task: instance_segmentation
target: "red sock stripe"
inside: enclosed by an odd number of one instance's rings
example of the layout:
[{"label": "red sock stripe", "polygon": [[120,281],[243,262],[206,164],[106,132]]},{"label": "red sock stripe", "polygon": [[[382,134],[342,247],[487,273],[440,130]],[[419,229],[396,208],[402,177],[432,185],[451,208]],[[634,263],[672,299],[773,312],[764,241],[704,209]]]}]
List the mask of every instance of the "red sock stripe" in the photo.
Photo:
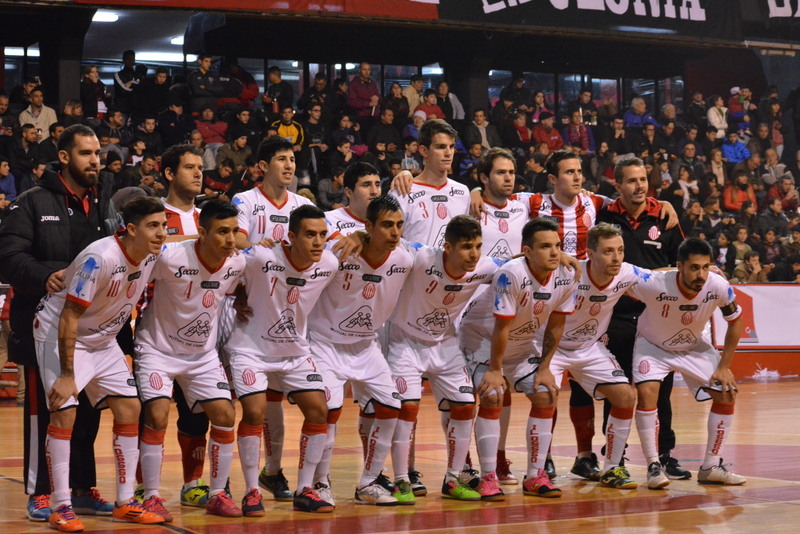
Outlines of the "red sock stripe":
[{"label": "red sock stripe", "polygon": [[409,422],[415,422],[417,418],[419,410],[419,406],[410,404],[403,404],[400,411],[399,418],[401,420]]},{"label": "red sock stripe", "polygon": [[502,407],[496,407],[480,406],[478,412],[478,417],[491,420],[499,420],[502,411]]},{"label": "red sock stripe", "polygon": [[235,438],[235,434],[233,429],[225,429],[217,427],[212,425],[210,429],[210,436],[211,440],[215,441],[222,444],[229,444],[234,442]]},{"label": "red sock stripe", "polygon": [[327,418],[327,424],[332,425],[337,424],[340,417],[342,413],[342,408],[334,410],[329,410]]},{"label": "red sock stripe", "polygon": [[327,434],[327,425],[323,424],[303,423],[301,433],[310,436],[312,435]]},{"label": "red sock stripe", "polygon": [[271,391],[268,390],[266,393],[266,398],[268,402],[282,402],[284,397],[283,393]]},{"label": "red sock stripe", "polygon": [[721,415],[733,415],[735,403],[724,403],[713,401],[711,408],[711,412]]},{"label": "red sock stripe", "polygon": [[47,428],[47,435],[52,438],[70,441],[71,439],[73,430],[70,428],[64,428],[60,427],[50,424]]},{"label": "red sock stripe", "polygon": [[450,418],[454,420],[472,420],[474,416],[474,404],[466,404],[468,405],[451,406],[450,413]]},{"label": "red sock stripe", "polygon": [[114,422],[113,424],[112,431],[113,433],[121,436],[130,437],[137,437],[139,434],[139,423],[120,423]]},{"label": "red sock stripe", "polygon": [[555,406],[542,407],[536,406],[532,406],[529,415],[533,418],[545,419],[549,419],[553,418],[555,411]]},{"label": "red sock stripe", "polygon": [[614,417],[621,420],[633,419],[634,407],[626,408],[612,406],[610,410],[610,416]]},{"label": "red sock stripe", "polygon": [[380,420],[393,419],[397,419],[399,415],[400,411],[399,410],[382,405],[376,403],[374,407],[375,411],[374,417]]},{"label": "red sock stripe", "polygon": [[250,425],[242,421],[238,424],[238,435],[241,437],[254,436],[261,437],[263,425]]},{"label": "red sock stripe", "polygon": [[145,443],[151,445],[161,445],[164,443],[165,439],[166,430],[157,430],[147,426],[143,425],[142,431],[140,435],[140,440]]}]

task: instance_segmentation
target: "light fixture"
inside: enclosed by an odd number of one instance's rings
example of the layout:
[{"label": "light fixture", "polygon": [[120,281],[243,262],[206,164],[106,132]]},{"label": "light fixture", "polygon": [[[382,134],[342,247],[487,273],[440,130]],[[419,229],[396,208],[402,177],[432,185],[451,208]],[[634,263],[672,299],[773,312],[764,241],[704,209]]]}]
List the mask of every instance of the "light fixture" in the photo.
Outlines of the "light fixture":
[{"label": "light fixture", "polygon": [[[183,62],[184,57],[182,53],[176,52],[138,52],[137,50],[136,57],[137,61],[162,62],[179,63]],[[187,62],[193,62],[197,60],[197,55],[193,54],[188,54],[186,57]]]},{"label": "light fixture", "polygon": [[[25,54],[24,48],[20,47],[5,47],[4,52],[5,56],[19,57],[23,57]],[[40,53],[38,48],[29,48],[27,53],[28,57],[39,57]]]},{"label": "light fixture", "polygon": [[181,46],[184,44],[184,37],[185,36],[181,35],[171,39],[170,41],[172,45]]},{"label": "light fixture", "polygon": [[98,10],[93,17],[93,22],[115,22],[119,19],[119,15],[115,12],[103,10]]}]

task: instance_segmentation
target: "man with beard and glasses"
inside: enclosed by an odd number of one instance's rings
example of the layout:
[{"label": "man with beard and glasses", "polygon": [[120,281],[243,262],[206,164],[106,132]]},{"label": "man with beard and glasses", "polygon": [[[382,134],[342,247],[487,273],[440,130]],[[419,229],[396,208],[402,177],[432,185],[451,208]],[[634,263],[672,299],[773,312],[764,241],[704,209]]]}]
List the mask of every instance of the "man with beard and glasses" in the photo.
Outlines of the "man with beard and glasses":
[{"label": "man with beard and glasses", "polygon": [[[83,125],[74,125],[63,131],[58,144],[58,161],[49,164],[37,185],[19,196],[0,225],[0,278],[15,287],[15,298],[10,319],[9,355],[11,360],[24,366],[28,376],[24,412],[24,462],[25,490],[29,497],[27,515],[32,521],[47,521],[51,511],[49,502],[50,484],[45,453],[45,440],[50,417],[36,359],[32,328],[35,310],[42,296],[65,290],[64,270],[79,252],[98,239],[112,235],[121,223],[111,203],[111,184],[100,183],[99,141],[91,129]],[[96,489],[94,442],[98,429],[100,412],[93,409],[85,395],[81,395],[71,442],[71,472],[72,503],[77,514],[111,515],[114,506],[102,499]],[[130,329],[126,339],[124,329],[119,338],[130,343]]]}]

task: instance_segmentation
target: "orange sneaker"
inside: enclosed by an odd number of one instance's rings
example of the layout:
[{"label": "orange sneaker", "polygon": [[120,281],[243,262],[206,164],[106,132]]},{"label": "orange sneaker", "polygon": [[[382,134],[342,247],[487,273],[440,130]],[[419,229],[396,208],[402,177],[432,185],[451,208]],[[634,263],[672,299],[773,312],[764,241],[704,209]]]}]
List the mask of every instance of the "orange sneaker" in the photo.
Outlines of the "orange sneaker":
[{"label": "orange sneaker", "polygon": [[115,504],[112,516],[113,520],[143,524],[157,524],[164,523],[165,519],[160,515],[149,511],[133,498],[131,501],[120,506]]},{"label": "orange sneaker", "polygon": [[74,513],[72,506],[64,504],[59,507],[50,515],[48,520],[51,527],[61,532],[79,532],[84,530],[84,526],[83,524]]}]

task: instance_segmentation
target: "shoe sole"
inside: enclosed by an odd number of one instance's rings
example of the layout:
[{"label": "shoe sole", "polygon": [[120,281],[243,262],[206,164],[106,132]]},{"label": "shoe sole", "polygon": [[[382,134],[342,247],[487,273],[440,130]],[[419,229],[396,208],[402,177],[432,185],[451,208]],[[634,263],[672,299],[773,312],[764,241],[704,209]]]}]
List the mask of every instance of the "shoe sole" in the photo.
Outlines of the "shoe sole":
[{"label": "shoe sole", "polygon": [[448,495],[442,493],[442,497],[446,499],[462,501],[468,502],[481,501],[482,499],[480,496],[476,498],[461,498]]},{"label": "shoe sole", "polygon": [[180,504],[182,506],[198,508],[205,508],[207,504],[197,504],[189,502],[181,501]]},{"label": "shoe sole", "polygon": [[40,518],[36,518],[30,515],[30,514],[26,512],[26,515],[29,520],[35,522],[48,522],[49,520],[49,514],[48,517]]},{"label": "shoe sole", "polygon": [[634,482],[629,483],[621,485],[613,485],[604,483],[600,480],[599,485],[601,487],[613,489],[634,489],[638,488],[638,483]]},{"label": "shoe sole", "polygon": [[671,475],[667,474],[667,478],[671,480],[688,480],[692,478],[692,476],[690,472],[688,475],[680,476]]},{"label": "shoe sole", "polygon": [[735,483],[716,481],[702,481],[698,480],[699,485],[700,484],[709,485],[723,485],[738,486],[746,484],[746,480],[739,483]]},{"label": "shoe sole", "polygon": [[667,480],[655,486],[651,486],[649,482],[648,485],[648,489],[655,490],[662,489],[669,485],[670,482],[671,481]]},{"label": "shoe sole", "polygon": [[334,511],[335,507],[322,507],[315,510],[308,510],[293,506],[293,510],[296,511],[310,513],[331,513]]},{"label": "shoe sole", "polygon": [[482,496],[480,500],[490,502],[495,502],[504,501],[506,497],[504,493],[499,495]]},{"label": "shoe sole", "polygon": [[429,491],[425,490],[418,490],[416,491],[412,491],[415,497],[422,497],[427,495]]},{"label": "shoe sole", "polygon": [[100,512],[96,510],[92,509],[83,509],[73,508],[76,515],[100,516],[111,516],[113,513],[113,511],[109,512]]},{"label": "shoe sole", "polygon": [[242,517],[263,517],[267,514],[265,514],[265,510],[259,510],[261,511],[247,512],[243,512]]},{"label": "shoe sole", "polygon": [[166,522],[162,517],[160,521],[139,521],[131,519],[117,518],[112,518],[112,522],[116,522],[136,524],[145,524],[149,525],[158,524],[162,524]]},{"label": "shoe sole", "polygon": [[414,506],[416,503],[416,501],[398,501],[397,504],[399,506]]},{"label": "shoe sole", "polygon": [[556,498],[561,497],[561,490],[555,490],[557,491],[552,491],[545,493],[538,493],[523,491],[523,495],[530,496],[546,498]]},{"label": "shoe sole", "polygon": [[598,473],[596,476],[588,476],[574,471],[570,471],[570,473],[587,480],[598,482],[600,481],[601,474]]},{"label": "shoe sole", "polygon": [[502,485],[518,485],[519,483],[520,482],[516,479],[510,480],[512,479],[507,479],[509,480],[499,480],[499,484]]},{"label": "shoe sole", "polygon": [[396,506],[400,504],[400,503],[396,501],[392,502],[387,502],[381,503],[375,502],[371,502],[358,499],[354,499],[354,503],[358,505],[380,506],[384,507],[389,506]]}]

